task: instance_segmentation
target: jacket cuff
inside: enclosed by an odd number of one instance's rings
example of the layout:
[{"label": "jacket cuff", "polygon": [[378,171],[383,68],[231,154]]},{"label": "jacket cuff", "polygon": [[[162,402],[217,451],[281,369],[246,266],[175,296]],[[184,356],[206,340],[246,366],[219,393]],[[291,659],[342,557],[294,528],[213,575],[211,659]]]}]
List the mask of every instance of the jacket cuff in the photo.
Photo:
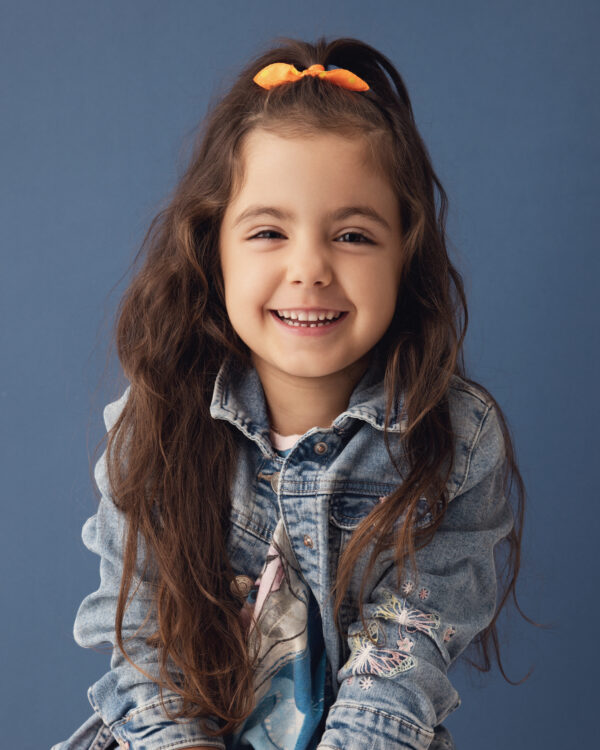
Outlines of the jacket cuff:
[{"label": "jacket cuff", "polygon": [[434,732],[422,727],[405,717],[400,717],[378,708],[350,701],[336,701],[329,711],[325,731],[316,750],[364,750],[367,737],[369,750],[427,750],[434,739]]},{"label": "jacket cuff", "polygon": [[[160,699],[157,697],[131,710],[122,718],[109,725],[110,731],[123,750],[177,750],[197,745],[208,746],[225,750],[224,737],[208,737],[200,724],[204,724],[211,729],[218,729],[219,725],[216,720],[210,717],[170,720],[165,713]],[[173,713],[180,705],[180,697],[165,697],[164,704]],[[95,711],[100,712],[90,691],[88,695]]]}]

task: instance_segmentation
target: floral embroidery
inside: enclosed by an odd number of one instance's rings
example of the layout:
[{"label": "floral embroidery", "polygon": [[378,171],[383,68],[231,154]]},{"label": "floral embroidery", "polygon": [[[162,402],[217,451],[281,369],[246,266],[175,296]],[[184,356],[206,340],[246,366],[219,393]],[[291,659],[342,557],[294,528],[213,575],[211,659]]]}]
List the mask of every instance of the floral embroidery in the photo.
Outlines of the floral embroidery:
[{"label": "floral embroidery", "polygon": [[352,674],[346,681],[348,685],[350,685],[352,684],[354,680],[354,676]]},{"label": "floral embroidery", "polygon": [[[342,669],[348,670],[354,675],[370,674],[388,677],[392,677],[414,667],[418,661],[411,653],[415,642],[408,635],[419,631],[430,636],[440,627],[440,619],[437,614],[423,612],[410,606],[405,599],[399,598],[390,590],[383,589],[385,603],[376,605],[371,611],[371,616],[367,623],[367,631],[348,632],[348,639],[351,650],[350,657]],[[397,623],[399,636],[396,641],[397,649],[390,649],[380,644],[380,626],[375,618],[377,617]]]},{"label": "floral embroidery", "polygon": [[429,594],[429,590],[426,588],[421,588],[418,595],[420,599],[424,601],[428,598]]},{"label": "floral embroidery", "polygon": [[398,599],[390,590],[384,590],[384,595],[387,601],[383,604],[377,605],[371,616],[392,620],[398,623],[400,635],[403,636],[402,627],[407,633],[422,632],[428,635],[432,635],[432,631],[438,629],[440,625],[440,620],[438,615],[433,613],[425,613],[408,605],[405,599]]},{"label": "floral embroidery", "polygon": [[369,676],[360,677],[359,684],[362,690],[367,690],[371,688],[372,687],[373,681],[371,677]]},{"label": "floral embroidery", "polygon": [[349,635],[351,650],[350,658],[343,668],[348,669],[354,674],[374,674],[387,677],[392,677],[414,667],[416,663],[415,658],[402,651],[384,648],[378,645],[379,637],[379,630],[377,622],[373,620],[369,620],[367,625],[370,637],[375,639],[375,644],[369,639],[364,631]]},{"label": "floral embroidery", "polygon": [[452,626],[450,626],[446,628],[446,629],[443,636],[443,641],[446,642],[450,641],[451,638],[455,635],[456,631],[456,629]]},{"label": "floral embroidery", "polygon": [[402,584],[401,588],[403,593],[407,595],[411,593],[412,592],[414,588],[414,584],[412,581],[408,580]]}]

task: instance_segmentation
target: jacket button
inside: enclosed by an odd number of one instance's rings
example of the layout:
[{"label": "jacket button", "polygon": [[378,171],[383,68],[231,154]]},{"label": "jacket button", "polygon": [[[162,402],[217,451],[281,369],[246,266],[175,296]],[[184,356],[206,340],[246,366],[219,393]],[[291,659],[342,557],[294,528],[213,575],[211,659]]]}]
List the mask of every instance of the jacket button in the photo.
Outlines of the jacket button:
[{"label": "jacket button", "polygon": [[230,591],[236,596],[246,598],[252,587],[253,583],[252,579],[248,576],[244,575],[238,575],[230,582]]},{"label": "jacket button", "polygon": [[304,545],[311,548],[314,546],[312,538],[308,535],[304,535],[303,539]]},{"label": "jacket button", "polygon": [[322,455],[326,453],[328,449],[328,446],[326,442],[319,442],[314,445],[314,452],[318,454],[318,455]]}]

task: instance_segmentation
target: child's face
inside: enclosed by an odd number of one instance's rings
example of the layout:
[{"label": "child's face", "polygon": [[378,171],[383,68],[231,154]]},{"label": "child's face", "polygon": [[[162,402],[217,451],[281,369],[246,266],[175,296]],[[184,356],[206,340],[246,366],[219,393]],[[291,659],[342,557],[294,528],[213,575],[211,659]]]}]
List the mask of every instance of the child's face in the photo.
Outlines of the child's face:
[{"label": "child's face", "polygon": [[[248,134],[244,147],[244,184],[226,209],[220,231],[220,253],[228,315],[234,329],[250,349],[259,374],[267,370],[302,378],[313,378],[347,372],[369,353],[385,332],[393,316],[402,264],[401,235],[398,201],[389,180],[368,161],[365,142],[325,132],[305,137],[284,138],[256,128]],[[319,327],[292,326],[280,320],[274,311],[344,311],[338,323]],[[346,207],[372,208],[382,220],[357,213],[335,217]],[[264,210],[240,220],[240,215],[259,205]]]}]

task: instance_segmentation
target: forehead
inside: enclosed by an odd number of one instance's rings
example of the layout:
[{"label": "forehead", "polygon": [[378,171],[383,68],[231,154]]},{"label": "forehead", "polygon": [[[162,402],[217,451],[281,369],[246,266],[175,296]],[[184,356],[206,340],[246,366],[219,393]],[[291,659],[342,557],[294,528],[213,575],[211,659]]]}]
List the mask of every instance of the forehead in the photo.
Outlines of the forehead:
[{"label": "forehead", "polygon": [[278,157],[286,153],[292,153],[303,149],[327,151],[333,150],[338,156],[342,154],[348,159],[367,168],[375,168],[376,164],[371,143],[366,135],[356,132],[337,132],[322,130],[307,129],[303,131],[296,129],[287,131],[277,132],[260,127],[256,127],[246,134],[242,144],[241,153],[242,160],[246,163],[261,159],[265,159],[269,153],[277,152]]},{"label": "forehead", "polygon": [[374,189],[378,192],[392,190],[392,185],[381,167],[376,149],[368,137],[359,133],[341,133],[311,130],[281,134],[257,127],[247,133],[240,146],[232,194],[229,201],[234,201],[242,194],[258,190],[277,193],[286,189],[298,191],[304,189],[323,193],[328,191],[366,193]]}]

